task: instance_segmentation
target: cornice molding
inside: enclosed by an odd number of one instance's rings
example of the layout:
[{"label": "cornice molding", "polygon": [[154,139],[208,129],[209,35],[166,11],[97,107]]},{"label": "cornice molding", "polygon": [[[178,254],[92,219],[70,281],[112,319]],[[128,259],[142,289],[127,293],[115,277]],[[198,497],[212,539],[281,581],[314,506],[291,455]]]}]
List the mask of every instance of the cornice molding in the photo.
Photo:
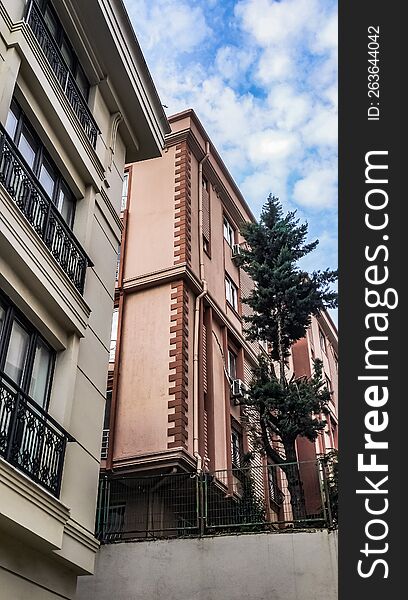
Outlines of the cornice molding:
[{"label": "cornice molding", "polygon": [[174,466],[174,463],[184,463],[188,470],[190,466],[194,471],[196,468],[196,462],[191,454],[187,451],[180,448],[180,450],[155,452],[121,458],[114,461],[112,473],[116,475],[125,474],[129,473],[136,469],[144,470],[143,471],[166,466],[170,467]]},{"label": "cornice molding", "polygon": [[24,474],[0,457],[0,483],[8,487],[15,492],[47,513],[53,518],[65,526],[68,521],[70,514],[70,509],[40,486],[34,482]]},{"label": "cornice molding", "polygon": [[[176,266],[142,275],[138,277],[124,280],[123,285],[123,291],[125,294],[136,293],[141,290],[163,284],[181,280],[185,281],[190,290],[196,294],[202,293],[202,286],[199,280],[192,271],[186,264]],[[213,309],[214,315],[217,319],[219,323],[228,328],[237,341],[243,348],[255,365],[258,360],[256,355],[242,334],[231,322],[211,294],[207,293],[205,299],[209,306]]]},{"label": "cornice molding", "polygon": [[123,283],[123,291],[125,294],[137,292],[142,289],[148,288],[161,284],[170,283],[177,280],[184,280],[188,283],[190,288],[196,293],[200,293],[202,287],[198,279],[187,265],[186,263],[179,264],[181,265],[174,266],[139,276],[134,278],[125,279]]},{"label": "cornice molding", "polygon": [[100,545],[99,541],[95,538],[93,534],[87,530],[77,522],[71,518],[67,522],[64,529],[64,533],[70,537],[77,541],[90,550],[95,553],[98,551]]},{"label": "cornice molding", "polygon": [[[124,231],[123,230],[123,224],[119,215],[115,209],[108,195],[105,190],[101,186],[99,193],[104,202],[105,205],[116,226],[117,226],[120,232]],[[98,199],[98,195],[96,195],[96,199]]]},{"label": "cornice molding", "polygon": [[[205,162],[203,166],[203,172],[214,188],[231,217],[238,226],[246,220],[239,207],[228,191],[211,162],[211,154],[210,159]],[[166,148],[172,147],[184,141],[187,141],[188,146],[197,161],[200,162],[205,156],[205,151],[191,129],[188,128],[177,132],[172,133],[166,136]],[[224,170],[220,164],[220,169]]]}]

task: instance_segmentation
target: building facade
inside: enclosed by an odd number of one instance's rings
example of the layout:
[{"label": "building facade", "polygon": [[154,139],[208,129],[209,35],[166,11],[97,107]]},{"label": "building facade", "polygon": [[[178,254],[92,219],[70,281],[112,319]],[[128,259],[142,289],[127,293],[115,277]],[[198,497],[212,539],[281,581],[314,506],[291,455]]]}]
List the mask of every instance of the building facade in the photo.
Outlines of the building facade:
[{"label": "building facade", "polygon": [[10,600],[24,599],[73,598],[78,575],[92,573],[98,544],[94,536],[95,511],[117,257],[121,235],[120,200],[125,163],[160,156],[169,126],[121,0],[70,0],[0,0],[0,583],[1,597]]},{"label": "building facade", "polygon": [[300,340],[292,347],[291,356],[292,368],[297,377],[305,376],[311,377],[313,367],[313,360],[320,359],[323,364],[323,376],[331,393],[328,409],[328,415],[321,416],[327,423],[325,430],[317,439],[315,445],[302,438],[297,438],[298,460],[312,460],[319,456],[323,456],[334,450],[338,450],[338,338],[337,329],[328,312],[323,312],[317,318],[313,318],[305,338]]},{"label": "building facade", "polygon": [[169,118],[173,132],[166,137],[165,152],[161,158],[130,165],[127,172],[128,183],[123,202],[124,229],[118,275],[117,298],[112,351],[112,399],[110,415],[106,420],[110,443],[104,448],[103,469],[126,472],[177,467],[187,469],[227,469],[232,467],[231,445],[244,449],[246,443],[240,420],[240,407],[231,403],[230,380],[246,381],[257,358],[259,347],[244,340],[242,316],[247,308],[241,303],[240,290],[249,289],[250,281],[234,262],[234,251],[243,240],[239,232],[240,223],[254,218],[195,114],[190,110]]},{"label": "building facade", "polygon": [[[266,458],[255,452],[251,460],[246,458],[255,448],[248,422],[249,415],[239,403],[245,388],[249,383],[260,352],[267,352],[266,344],[246,341],[244,316],[249,316],[249,307],[241,301],[251,292],[252,280],[236,263],[243,240],[239,226],[254,217],[194,112],[188,110],[169,118],[172,131],[166,138],[165,150],[161,158],[127,166],[122,199],[123,236],[117,277],[101,467],[103,478],[131,478],[183,472],[215,472],[223,494],[233,497],[240,485],[235,475],[239,469],[252,468],[257,480],[255,493],[273,498],[266,506],[269,520],[290,519],[290,500],[278,501],[287,485],[284,475],[268,467]],[[325,355],[317,336],[324,335],[329,353],[328,335],[337,351],[334,328],[326,314],[314,320],[306,338],[294,345],[289,367],[299,376],[311,373],[313,357],[322,358],[328,379],[336,385],[332,354]],[[155,513],[163,525],[165,508],[148,507],[133,495],[129,506],[129,492],[123,488],[111,506],[108,529],[131,529],[127,515],[131,511],[141,514],[139,527]],[[317,470],[304,467],[304,484],[312,498],[311,511],[316,513],[321,491]],[[313,462],[323,450],[320,439],[316,445],[301,439],[298,445],[298,459]]]}]

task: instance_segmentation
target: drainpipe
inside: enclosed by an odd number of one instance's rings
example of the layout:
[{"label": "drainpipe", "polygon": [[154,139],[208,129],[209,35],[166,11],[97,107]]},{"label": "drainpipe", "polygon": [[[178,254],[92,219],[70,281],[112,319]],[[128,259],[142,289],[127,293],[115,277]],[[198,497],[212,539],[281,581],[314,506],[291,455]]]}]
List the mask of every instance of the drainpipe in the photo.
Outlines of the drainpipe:
[{"label": "drainpipe", "polygon": [[209,148],[209,143],[207,140],[206,145],[206,154],[199,163],[198,186],[198,199],[199,203],[198,210],[198,235],[199,257],[199,273],[202,286],[202,292],[196,297],[194,315],[194,331],[193,354],[193,454],[197,461],[197,472],[201,473],[203,460],[199,452],[199,412],[198,408],[199,400],[199,339],[200,311],[203,297],[207,294],[208,289],[205,277],[205,272],[203,250],[203,193],[202,189],[203,185],[203,165],[210,155]]}]

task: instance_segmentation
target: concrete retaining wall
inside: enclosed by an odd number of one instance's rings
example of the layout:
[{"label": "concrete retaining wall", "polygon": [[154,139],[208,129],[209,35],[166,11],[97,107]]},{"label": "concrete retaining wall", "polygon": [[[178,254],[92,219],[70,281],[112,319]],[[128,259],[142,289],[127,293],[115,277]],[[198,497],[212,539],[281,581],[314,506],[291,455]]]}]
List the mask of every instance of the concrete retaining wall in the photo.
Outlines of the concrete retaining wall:
[{"label": "concrete retaining wall", "polygon": [[79,578],[77,600],[337,600],[337,534],[324,531],[275,534],[253,534],[197,539],[182,539],[126,543],[102,546],[97,559],[95,576]]}]

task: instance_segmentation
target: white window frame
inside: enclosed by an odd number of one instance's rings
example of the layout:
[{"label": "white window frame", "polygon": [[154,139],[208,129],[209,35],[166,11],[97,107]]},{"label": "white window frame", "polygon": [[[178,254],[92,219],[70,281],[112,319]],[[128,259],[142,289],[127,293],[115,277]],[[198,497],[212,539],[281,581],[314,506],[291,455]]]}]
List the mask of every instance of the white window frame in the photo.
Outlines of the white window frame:
[{"label": "white window frame", "polygon": [[242,443],[243,445],[242,433],[240,432],[231,425],[231,460],[233,469],[240,468],[242,464],[243,456],[243,452]]},{"label": "white window frame", "polygon": [[238,288],[228,275],[225,276],[225,280],[226,300],[237,312],[238,308]]},{"label": "white window frame", "polygon": [[[233,380],[237,378],[237,356],[229,347],[228,350],[228,371],[229,377]],[[232,373],[232,365],[234,368],[234,373]]]},{"label": "white window frame", "polygon": [[233,226],[231,224],[228,218],[224,215],[223,224],[223,232],[224,238],[231,247],[234,245],[235,241],[235,230]]},{"label": "white window frame", "polygon": [[124,174],[123,181],[122,189],[121,206],[121,212],[122,212],[126,209],[127,205],[128,193],[129,177],[129,173],[127,170]]},{"label": "white window frame", "polygon": [[321,350],[326,354],[327,354],[327,342],[326,337],[321,328],[319,326],[319,341]]},{"label": "white window frame", "polygon": [[110,349],[109,358],[109,362],[112,363],[115,361],[118,330],[118,325],[119,309],[115,308],[113,312],[112,319],[111,336]]}]

